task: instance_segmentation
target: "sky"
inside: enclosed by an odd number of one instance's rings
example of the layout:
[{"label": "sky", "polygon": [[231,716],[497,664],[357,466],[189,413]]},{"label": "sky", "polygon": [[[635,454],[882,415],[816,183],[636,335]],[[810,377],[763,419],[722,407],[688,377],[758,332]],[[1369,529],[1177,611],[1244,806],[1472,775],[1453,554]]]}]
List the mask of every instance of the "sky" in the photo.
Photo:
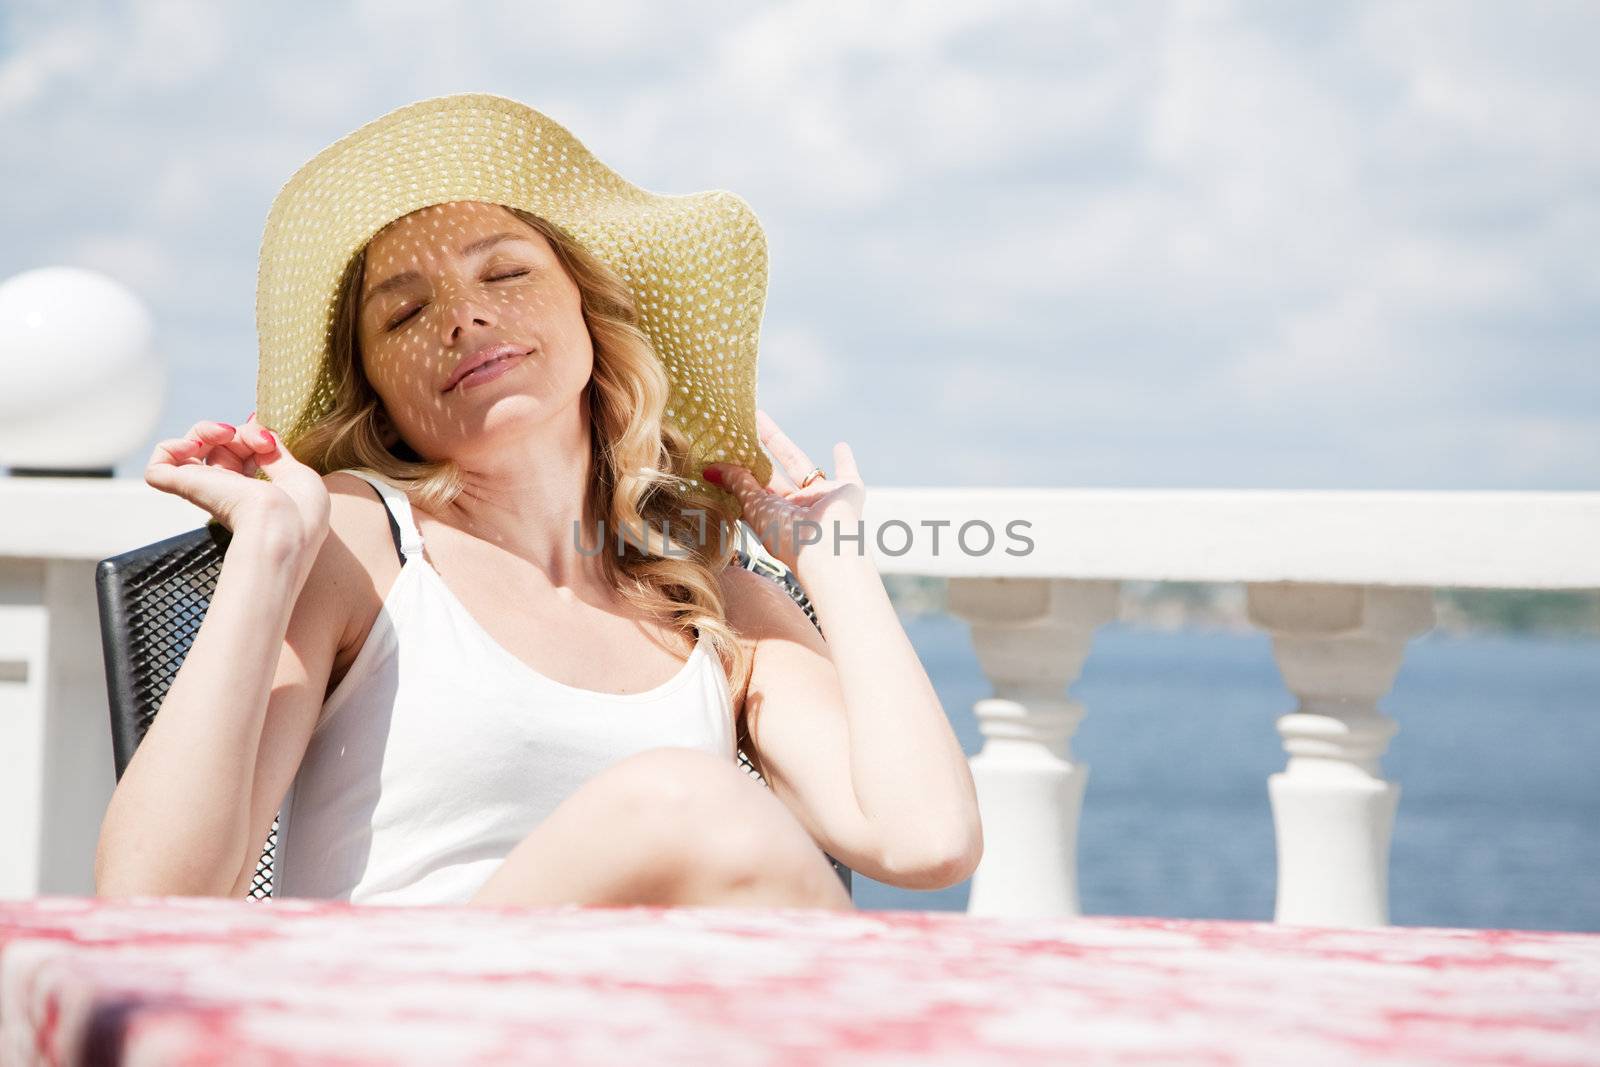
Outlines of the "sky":
[{"label": "sky", "polygon": [[394,107],[442,93],[488,90],[548,113],[630,182],[661,193],[732,189],[754,207],[768,233],[772,276],[761,336],[760,404],[816,461],[831,467],[833,442],[849,441],[868,485],[1352,489],[1600,489],[1600,64],[1600,5],[1592,3],[1113,3],[918,2],[650,3],[413,2],[240,4],[153,0],[128,4],[6,0],[0,12],[0,279],[48,264],[96,268],[146,300],[170,374],[166,407],[151,438],[116,467],[137,478],[155,442],[206,418],[239,423],[254,408],[256,259],[268,205],[284,181],[322,147]]}]

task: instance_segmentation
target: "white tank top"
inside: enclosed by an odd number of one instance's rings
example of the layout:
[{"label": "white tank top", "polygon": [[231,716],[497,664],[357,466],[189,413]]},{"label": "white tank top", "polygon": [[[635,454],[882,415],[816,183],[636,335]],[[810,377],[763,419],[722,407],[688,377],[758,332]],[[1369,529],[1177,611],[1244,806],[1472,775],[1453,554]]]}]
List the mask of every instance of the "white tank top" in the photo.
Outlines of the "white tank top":
[{"label": "white tank top", "polygon": [[423,543],[404,492],[361,471],[350,471],[376,487],[391,516],[402,564],[362,647],[325,705],[280,811],[273,896],[322,898],[384,904],[465,904],[521,839],[584,782],[627,755],[658,746],[688,747],[737,761],[731,703],[722,666],[703,634],[678,674],[651,690],[618,695],[571,687],[533,670],[492,638],[475,620],[422,555]]}]

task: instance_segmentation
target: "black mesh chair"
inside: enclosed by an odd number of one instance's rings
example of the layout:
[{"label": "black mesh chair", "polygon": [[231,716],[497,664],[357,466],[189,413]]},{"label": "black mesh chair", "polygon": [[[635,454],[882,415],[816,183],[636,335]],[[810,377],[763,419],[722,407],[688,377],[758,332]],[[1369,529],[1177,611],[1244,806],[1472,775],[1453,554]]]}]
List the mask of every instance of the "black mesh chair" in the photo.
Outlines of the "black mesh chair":
[{"label": "black mesh chair", "polygon": [[[160,707],[200,627],[219,576],[232,533],[214,520],[206,525],[98,562],[96,581],[110,711],[116,776],[119,780]],[[777,561],[739,551],[737,563],[782,585],[821,631],[815,611],[794,576]],[[247,898],[257,900],[271,897],[278,822],[275,818],[257,865]],[[767,785],[740,745],[738,755],[741,767],[762,785]],[[847,891],[852,891],[852,871],[828,856]]]}]

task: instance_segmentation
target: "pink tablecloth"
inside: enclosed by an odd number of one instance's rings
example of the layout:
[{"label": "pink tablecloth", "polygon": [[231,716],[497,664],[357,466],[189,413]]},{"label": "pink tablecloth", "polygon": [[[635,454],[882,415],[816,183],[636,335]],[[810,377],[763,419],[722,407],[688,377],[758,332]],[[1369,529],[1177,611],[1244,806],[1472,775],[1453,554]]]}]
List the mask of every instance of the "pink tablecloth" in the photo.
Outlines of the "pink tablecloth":
[{"label": "pink tablecloth", "polygon": [[411,909],[279,901],[265,904],[178,898],[112,903],[73,898],[0,903],[0,1060],[5,1064],[253,1065],[266,1063],[428,1065],[465,1063],[847,1065],[1155,1063],[1232,1064],[1600,1064],[1600,935],[1414,928],[1336,930],[1249,923],[1118,918],[999,920],[940,913],[719,909]]}]

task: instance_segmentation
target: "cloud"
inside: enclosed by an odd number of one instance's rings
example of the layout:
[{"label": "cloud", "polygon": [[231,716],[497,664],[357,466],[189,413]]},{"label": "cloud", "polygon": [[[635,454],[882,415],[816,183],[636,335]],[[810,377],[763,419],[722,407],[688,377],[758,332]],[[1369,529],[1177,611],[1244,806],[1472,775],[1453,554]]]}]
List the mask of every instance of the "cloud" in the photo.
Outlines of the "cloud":
[{"label": "cloud", "polygon": [[99,270],[134,289],[147,299],[171,295],[182,296],[178,289],[184,274],[170,246],[146,234],[104,233],[86,236],[67,246],[62,258],[66,264]]},{"label": "cloud", "polygon": [[2,154],[0,276],[49,262],[83,262],[122,277],[151,301],[178,366],[214,366],[218,349],[233,352],[217,376],[176,378],[165,434],[211,411],[248,411],[255,258],[268,203],[296,166],[355,126],[412,99],[469,88],[501,92],[548,111],[632,181],[663,192],[734,188],[760,212],[771,242],[773,287],[763,331],[762,402],[781,397],[791,434],[827,444],[843,436],[871,450],[874,478],[928,484],[927,455],[945,478],[1016,484],[1458,484],[1463,478],[1595,485],[1594,426],[1600,425],[1600,376],[1591,371],[1600,289],[1600,140],[1593,138],[1600,87],[1590,54],[1600,12],[1576,5],[1522,9],[1449,3],[1246,6],[1221,3],[850,3],[538,5],[492,0],[464,11],[413,1],[232,7],[177,1],[7,7],[0,56],[0,118],[13,151]]},{"label": "cloud", "polygon": [[50,27],[26,48],[4,58],[0,63],[0,115],[21,109],[37,100],[54,82],[68,78],[86,68],[89,58],[96,49],[96,34],[85,26],[73,24]]}]

